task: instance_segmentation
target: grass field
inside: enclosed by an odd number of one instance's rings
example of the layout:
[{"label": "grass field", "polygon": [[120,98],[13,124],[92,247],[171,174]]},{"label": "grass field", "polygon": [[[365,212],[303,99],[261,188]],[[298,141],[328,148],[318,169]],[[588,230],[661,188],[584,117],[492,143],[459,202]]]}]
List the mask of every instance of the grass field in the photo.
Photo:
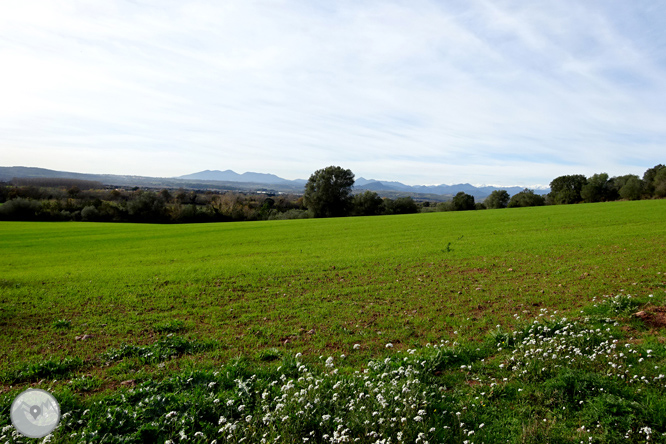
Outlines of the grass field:
[{"label": "grass field", "polygon": [[[661,304],[666,300],[666,200],[659,200],[484,211],[334,219],[187,225],[149,225],[82,223],[0,223],[0,372],[5,401],[29,385],[50,388],[77,407],[95,399],[110,399],[144,384],[153,384],[196,371],[207,384],[235,384],[215,379],[220,368],[271,373],[279,366],[294,367],[297,352],[315,375],[326,372],[325,358],[334,356],[341,375],[365,370],[381,374],[400,369],[368,362],[402,355],[435,363],[429,384],[440,384],[455,403],[475,392],[479,375],[465,369],[479,363],[483,378],[501,378],[484,367],[486,360],[504,361],[494,341],[506,332],[521,339],[530,337],[525,326],[537,319],[559,322],[554,330],[569,325],[558,318],[584,316],[602,324],[611,312],[629,320],[629,311]],[[565,437],[579,429],[568,416],[559,420],[563,428],[533,422],[534,412],[499,403],[495,408],[517,410],[513,427],[491,419],[476,421],[478,442],[503,442],[502,429],[511,442],[538,441],[543,437]],[[405,430],[415,440],[421,432],[438,442],[476,442],[450,408],[431,428]],[[610,335],[638,336],[652,348],[651,358],[664,357],[662,331],[632,322],[623,327],[614,319]],[[524,390],[538,397],[544,380],[523,378]],[[464,349],[441,366],[442,350],[454,343]],[[585,436],[585,442],[613,442],[614,433]],[[660,421],[645,427],[666,432],[666,403]],[[192,420],[184,429],[193,434],[204,426]],[[462,384],[468,391],[450,393],[451,383]],[[503,403],[519,398],[516,385]],[[317,433],[309,435],[313,442],[330,442]],[[277,430],[267,442],[286,440]],[[614,408],[636,410],[617,401]],[[381,439],[367,434],[362,443]],[[424,410],[431,418],[434,401]],[[427,343],[443,346],[436,353]],[[635,440],[645,439],[635,428]],[[179,441],[177,426],[171,432]]]}]

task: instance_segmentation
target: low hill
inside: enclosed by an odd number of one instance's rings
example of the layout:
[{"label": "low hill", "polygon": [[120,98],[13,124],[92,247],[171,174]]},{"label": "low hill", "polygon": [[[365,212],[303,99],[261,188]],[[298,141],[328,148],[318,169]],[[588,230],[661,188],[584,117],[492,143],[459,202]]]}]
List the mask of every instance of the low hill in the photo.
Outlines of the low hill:
[{"label": "low hill", "polygon": [[[15,178],[67,178],[98,181],[106,185],[160,188],[180,188],[248,191],[265,190],[298,194],[303,193],[306,180],[301,179],[293,180],[285,179],[273,174],[247,172],[240,174],[230,170],[207,170],[174,178],[165,178],[142,176],[80,173],[50,170],[42,168],[20,167],[0,167],[0,181],[9,181]],[[410,196],[418,200],[427,200],[444,201],[461,191],[474,196],[477,201],[481,201],[495,190],[504,189],[511,195],[523,191],[522,187],[497,187],[491,186],[477,187],[470,184],[440,185],[408,185],[394,181],[380,181],[361,177],[355,180],[355,192],[367,190],[377,192],[380,196],[392,198]],[[550,189],[535,189],[536,194],[547,194]]]}]

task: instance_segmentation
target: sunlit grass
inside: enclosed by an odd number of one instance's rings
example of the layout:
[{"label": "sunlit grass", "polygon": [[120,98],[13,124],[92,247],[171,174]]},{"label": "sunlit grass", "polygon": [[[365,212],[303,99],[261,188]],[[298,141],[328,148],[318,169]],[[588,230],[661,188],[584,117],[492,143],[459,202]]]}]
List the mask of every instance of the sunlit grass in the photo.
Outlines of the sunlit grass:
[{"label": "sunlit grass", "polygon": [[[627,434],[636,441],[656,442],[666,426],[662,368],[665,354],[660,335],[631,313],[664,302],[666,283],[666,200],[381,217],[165,226],[153,225],[66,223],[0,223],[0,368],[5,412],[11,396],[29,383],[55,391],[70,413],[57,437],[62,441],[96,440],[95,429],[139,442],[158,429],[164,439],[225,440],[220,418],[238,426],[230,442],[247,437],[244,442],[332,442],[334,436],[373,442],[402,434],[403,442],[537,442],[575,439],[590,442],[614,442]],[[354,394],[367,382],[392,390],[408,382],[428,394],[417,401],[406,428],[391,428],[397,415],[374,398],[361,400],[378,415],[366,417],[348,409]],[[286,424],[262,421],[267,412],[275,412],[277,391],[261,398],[267,384],[283,387],[290,378],[299,392],[319,380],[319,391],[307,392],[324,404],[295,418],[304,405],[291,396]],[[250,403],[239,413],[217,404],[238,398],[236,380],[254,377]],[[145,400],[155,408],[130,407],[129,395]],[[326,414],[343,422],[322,422]]]}]

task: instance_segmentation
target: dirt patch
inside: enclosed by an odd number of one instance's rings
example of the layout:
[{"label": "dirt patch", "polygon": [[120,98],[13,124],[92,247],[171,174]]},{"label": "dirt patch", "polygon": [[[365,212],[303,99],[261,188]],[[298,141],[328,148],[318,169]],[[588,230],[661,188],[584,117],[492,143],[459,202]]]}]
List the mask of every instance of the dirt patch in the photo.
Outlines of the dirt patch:
[{"label": "dirt patch", "polygon": [[660,306],[658,307],[650,307],[636,313],[633,316],[640,319],[647,325],[653,328],[666,328],[666,307]]}]

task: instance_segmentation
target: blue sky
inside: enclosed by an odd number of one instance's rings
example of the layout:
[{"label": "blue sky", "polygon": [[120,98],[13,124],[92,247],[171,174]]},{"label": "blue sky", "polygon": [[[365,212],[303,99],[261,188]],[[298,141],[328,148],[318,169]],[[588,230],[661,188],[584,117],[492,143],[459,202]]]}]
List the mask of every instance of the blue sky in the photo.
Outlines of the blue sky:
[{"label": "blue sky", "polygon": [[317,169],[333,164],[349,168],[359,177],[401,181],[410,184],[462,183],[530,186],[545,185],[562,174],[642,174],[648,168],[666,161],[666,3],[650,1],[576,1],[538,2],[516,1],[343,0],[334,2],[306,0],[151,1],[55,1],[3,2],[0,18],[0,166],[33,166],[70,171],[171,177],[208,169],[266,172],[290,179],[306,178]]}]

